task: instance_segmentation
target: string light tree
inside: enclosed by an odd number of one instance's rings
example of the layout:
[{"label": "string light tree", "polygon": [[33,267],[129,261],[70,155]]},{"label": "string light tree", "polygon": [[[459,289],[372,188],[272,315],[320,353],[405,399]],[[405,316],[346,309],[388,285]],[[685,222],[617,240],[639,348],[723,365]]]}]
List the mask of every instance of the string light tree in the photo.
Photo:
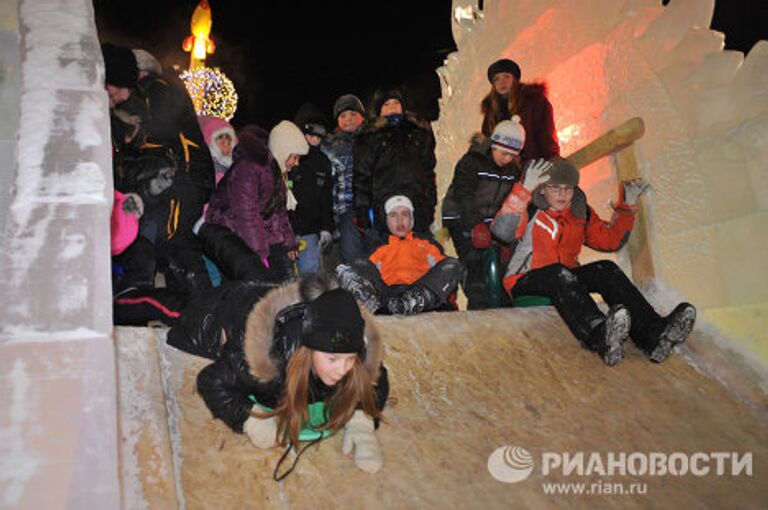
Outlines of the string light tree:
[{"label": "string light tree", "polygon": [[190,52],[190,60],[189,69],[181,73],[180,77],[184,82],[193,102],[197,115],[210,115],[222,118],[228,121],[233,117],[237,107],[238,97],[233,84],[226,75],[217,68],[213,69],[205,66],[205,60],[207,55],[215,51],[214,41],[209,37],[212,25],[212,11],[207,0],[201,0],[193,12],[191,20],[191,34],[184,41],[182,46],[185,51]]}]

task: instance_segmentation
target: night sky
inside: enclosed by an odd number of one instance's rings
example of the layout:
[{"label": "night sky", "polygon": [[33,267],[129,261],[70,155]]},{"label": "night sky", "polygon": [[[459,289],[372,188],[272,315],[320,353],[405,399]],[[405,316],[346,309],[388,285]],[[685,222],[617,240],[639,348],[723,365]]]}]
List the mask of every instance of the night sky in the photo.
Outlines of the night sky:
[{"label": "night sky", "polygon": [[[434,70],[442,64],[446,55],[456,50],[451,31],[451,0],[403,0],[343,2],[331,1],[298,2],[286,1],[209,0],[213,11],[212,37],[217,45],[216,53],[207,57],[206,66],[221,68],[234,83],[240,97],[237,113],[231,122],[237,127],[254,121],[268,129],[281,119],[291,119],[302,103],[310,101],[327,113],[329,124],[333,102],[342,93],[356,93],[367,105],[376,88],[398,86],[404,90],[410,109],[433,121],[438,115],[439,80]],[[141,47],[153,53],[166,68],[176,65],[186,69],[190,55],[181,51],[181,43],[189,33],[189,20],[198,0],[93,0],[100,40],[132,47]],[[726,48],[747,52],[758,39],[768,39],[768,0],[717,0],[711,28],[726,33]]]}]

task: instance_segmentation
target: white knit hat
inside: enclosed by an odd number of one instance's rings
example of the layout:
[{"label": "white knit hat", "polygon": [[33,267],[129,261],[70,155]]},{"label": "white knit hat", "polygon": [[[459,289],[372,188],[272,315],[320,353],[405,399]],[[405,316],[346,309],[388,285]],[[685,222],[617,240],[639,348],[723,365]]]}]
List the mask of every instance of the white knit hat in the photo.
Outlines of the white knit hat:
[{"label": "white knit hat", "polygon": [[269,149],[283,173],[287,172],[285,166],[285,162],[291,154],[306,155],[309,151],[309,146],[302,131],[292,122],[284,120],[276,125],[271,131],[269,135],[268,144]]},{"label": "white knit hat", "polygon": [[524,145],[526,135],[523,127],[520,122],[520,117],[517,115],[513,115],[511,120],[506,120],[499,123],[495,128],[491,137],[492,145],[498,149],[515,155],[519,155]]},{"label": "white knit hat", "polygon": [[398,207],[404,207],[408,209],[413,213],[414,209],[413,205],[410,199],[403,195],[395,195],[386,200],[384,207],[385,213],[388,214],[394,209]]},{"label": "white knit hat", "polygon": [[131,49],[132,50],[136,59],[139,70],[151,72],[160,75],[162,74],[162,66],[153,55],[145,50],[138,48]]}]

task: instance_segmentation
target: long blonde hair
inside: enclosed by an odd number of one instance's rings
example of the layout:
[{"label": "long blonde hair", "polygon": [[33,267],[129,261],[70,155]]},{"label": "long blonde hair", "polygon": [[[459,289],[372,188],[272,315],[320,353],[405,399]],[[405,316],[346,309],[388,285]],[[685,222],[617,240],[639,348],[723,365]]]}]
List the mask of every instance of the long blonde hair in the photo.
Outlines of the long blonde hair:
[{"label": "long blonde hair", "polygon": [[[300,431],[308,419],[308,404],[309,380],[312,368],[312,349],[302,346],[292,356],[287,364],[284,389],[278,406],[272,411],[265,413],[250,412],[254,417],[261,418],[276,417],[277,431],[276,443],[282,446],[289,444],[298,445]],[[364,412],[374,418],[381,418],[381,412],[376,406],[372,376],[360,357],[356,355],[353,367],[337,385],[334,394],[326,404],[328,421],[321,429],[335,431],[341,429],[352,416],[359,403]]]},{"label": "long blonde hair", "polygon": [[[483,114],[482,133],[486,136],[491,136],[496,125],[503,120],[500,101],[503,97],[495,91],[495,88],[491,84],[491,89],[481,102],[481,113]],[[507,109],[510,119],[512,115],[517,114],[522,102],[521,93],[521,85],[520,81],[515,79],[507,99]]]}]

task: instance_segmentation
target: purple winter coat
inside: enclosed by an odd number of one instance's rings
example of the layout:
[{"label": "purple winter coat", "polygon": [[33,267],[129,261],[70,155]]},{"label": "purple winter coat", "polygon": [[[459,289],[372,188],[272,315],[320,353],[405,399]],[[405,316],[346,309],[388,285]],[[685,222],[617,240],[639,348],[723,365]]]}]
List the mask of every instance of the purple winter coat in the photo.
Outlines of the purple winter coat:
[{"label": "purple winter coat", "polygon": [[227,227],[245,241],[248,246],[262,258],[268,257],[270,245],[282,245],[289,250],[295,249],[297,244],[284,203],[280,205],[269,219],[262,218],[262,211],[266,208],[273,193],[273,176],[271,166],[273,159],[267,145],[268,133],[257,125],[247,125],[238,134],[239,141],[233,153],[233,163],[218,185],[210,201],[205,221]]}]

